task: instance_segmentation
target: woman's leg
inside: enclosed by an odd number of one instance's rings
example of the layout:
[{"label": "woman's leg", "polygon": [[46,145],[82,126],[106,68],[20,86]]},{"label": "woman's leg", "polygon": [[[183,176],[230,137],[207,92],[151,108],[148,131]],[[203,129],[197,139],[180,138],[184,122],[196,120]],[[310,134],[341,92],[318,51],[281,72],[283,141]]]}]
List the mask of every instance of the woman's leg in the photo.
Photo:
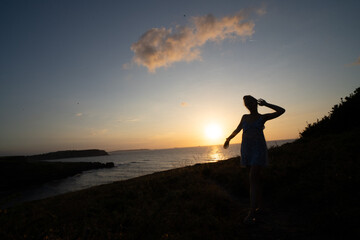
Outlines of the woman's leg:
[{"label": "woman's leg", "polygon": [[252,221],[252,220],[255,216],[255,212],[257,208],[261,208],[262,206],[262,196],[261,181],[261,177],[262,167],[260,166],[251,166],[250,169],[249,173],[250,191],[250,210],[248,215],[245,219],[245,221]]},{"label": "woman's leg", "polygon": [[257,208],[262,208],[262,166],[251,166],[249,175],[250,181],[250,194],[251,208],[254,212]]}]

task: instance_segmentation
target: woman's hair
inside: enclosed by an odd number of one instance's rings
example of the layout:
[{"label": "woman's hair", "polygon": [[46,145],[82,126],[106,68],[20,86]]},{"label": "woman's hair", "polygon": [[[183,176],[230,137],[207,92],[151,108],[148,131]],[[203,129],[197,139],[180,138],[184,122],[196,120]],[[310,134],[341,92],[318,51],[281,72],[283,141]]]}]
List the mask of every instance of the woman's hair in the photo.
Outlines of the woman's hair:
[{"label": "woman's hair", "polygon": [[250,95],[245,95],[243,98],[245,106],[251,111],[251,109],[256,108],[257,106],[257,99]]}]

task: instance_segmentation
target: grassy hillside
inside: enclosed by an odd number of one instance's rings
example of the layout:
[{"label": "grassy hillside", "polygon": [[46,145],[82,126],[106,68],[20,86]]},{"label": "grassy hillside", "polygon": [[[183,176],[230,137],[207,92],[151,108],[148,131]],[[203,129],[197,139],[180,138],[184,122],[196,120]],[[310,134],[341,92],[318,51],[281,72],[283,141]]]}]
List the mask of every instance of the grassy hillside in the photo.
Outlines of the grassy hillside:
[{"label": "grassy hillside", "polygon": [[300,135],[302,139],[307,138],[312,138],[320,136],[325,134],[338,133],[354,129],[358,129],[360,126],[360,122],[357,116],[360,109],[360,88],[357,88],[354,92],[345,98],[345,101],[342,97],[340,103],[333,106],[333,107],[329,114],[316,122],[308,125],[304,131]]},{"label": "grassy hillside", "polygon": [[[241,222],[248,210],[248,179],[247,170],[239,166],[239,159],[234,158],[216,163],[196,165],[153,174],[137,178],[96,187],[43,200],[27,203],[17,207],[0,211],[0,239],[7,239],[336,239],[341,239],[347,235],[360,236],[357,220],[360,215],[359,199],[360,173],[360,143],[359,139],[360,129],[356,123],[336,131],[324,131],[326,123],[320,121],[309,126],[297,141],[270,149],[271,166],[264,171],[264,198],[269,212],[263,217],[264,221],[253,227],[243,226]],[[326,121],[334,121],[331,112]],[[351,109],[356,112],[360,107],[352,105]],[[336,111],[342,111],[343,102]],[[352,97],[358,98],[359,90]],[[350,120],[344,118],[340,123]]]},{"label": "grassy hillside", "polygon": [[[39,201],[24,204],[15,208],[3,210],[0,216],[0,239],[33,239],[238,239],[242,237],[246,239],[273,239],[294,234],[292,229],[296,228],[295,235],[300,234],[298,227],[288,223],[288,219],[293,217],[276,212],[280,217],[270,224],[264,224],[258,229],[242,226],[241,221],[246,213],[248,204],[247,195],[247,184],[246,169],[239,168],[239,159],[233,159],[217,163],[197,165],[168,171],[97,187]],[[278,222],[282,221],[283,225],[277,226]]]},{"label": "grassy hillside", "polygon": [[309,216],[308,220],[314,231],[347,231],[357,229],[357,216],[360,216],[360,206],[357,202],[360,197],[360,193],[358,190],[360,186],[360,143],[359,139],[360,129],[357,128],[350,131],[334,134],[328,134],[314,138],[300,141],[277,148],[271,149],[270,154],[273,164],[271,168],[267,169],[266,178],[267,179],[265,189],[268,195],[272,195],[272,201],[277,204],[289,205],[300,209]]}]

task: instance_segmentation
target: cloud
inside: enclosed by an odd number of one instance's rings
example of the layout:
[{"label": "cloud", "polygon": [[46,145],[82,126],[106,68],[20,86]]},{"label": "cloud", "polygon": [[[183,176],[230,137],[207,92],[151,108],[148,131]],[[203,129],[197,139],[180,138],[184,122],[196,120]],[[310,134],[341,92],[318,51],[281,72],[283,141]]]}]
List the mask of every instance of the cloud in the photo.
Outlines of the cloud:
[{"label": "cloud", "polygon": [[125,121],[127,122],[138,122],[141,120],[138,118],[130,118]]},{"label": "cloud", "polygon": [[162,133],[156,134],[151,136],[150,139],[153,140],[165,140],[163,139],[169,140],[175,138],[173,137],[177,135],[177,133],[175,132],[164,132]]},{"label": "cloud", "polygon": [[123,69],[126,70],[130,69],[130,63],[124,63],[122,66]]},{"label": "cloud", "polygon": [[139,122],[140,120],[140,118],[137,118],[135,117],[133,118],[119,119],[118,122]]},{"label": "cloud", "polygon": [[[137,42],[132,44],[131,49],[134,53],[133,62],[141,66],[145,66],[149,72],[154,73],[157,68],[163,67],[167,67],[176,62],[184,61],[188,62],[196,60],[201,60],[201,54],[200,47],[207,42],[220,42],[226,39],[233,39],[238,38],[245,40],[253,35],[255,25],[253,21],[247,19],[250,14],[246,11],[241,11],[236,14],[231,16],[226,16],[220,19],[211,14],[191,18],[190,25],[186,26],[177,26],[174,30],[171,28],[153,28],[144,33]],[[252,11],[259,15],[265,14],[265,9],[257,9]]]},{"label": "cloud", "polygon": [[101,136],[108,135],[106,134],[110,131],[107,129],[96,129],[92,128],[91,130],[90,128],[90,136]]},{"label": "cloud", "polygon": [[352,66],[360,65],[360,57],[358,57],[358,59],[354,62],[349,65]]},{"label": "cloud", "polygon": [[188,103],[186,102],[181,102],[180,105],[182,107],[187,107],[188,105]]},{"label": "cloud", "polygon": [[83,113],[79,112],[81,113],[76,113],[76,116],[79,117],[83,116]]},{"label": "cloud", "polygon": [[261,7],[256,9],[254,9],[254,11],[258,16],[262,16],[266,14],[266,5],[264,2]]}]

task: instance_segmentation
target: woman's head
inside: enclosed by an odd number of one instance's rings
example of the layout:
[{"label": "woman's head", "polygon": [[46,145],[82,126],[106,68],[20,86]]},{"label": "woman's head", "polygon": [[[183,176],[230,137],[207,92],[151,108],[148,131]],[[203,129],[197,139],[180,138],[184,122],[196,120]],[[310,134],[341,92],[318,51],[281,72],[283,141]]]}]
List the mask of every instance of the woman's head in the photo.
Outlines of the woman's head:
[{"label": "woman's head", "polygon": [[250,95],[247,95],[243,97],[244,102],[245,106],[249,109],[250,112],[257,111],[257,107],[258,103],[257,104],[257,99]]}]

